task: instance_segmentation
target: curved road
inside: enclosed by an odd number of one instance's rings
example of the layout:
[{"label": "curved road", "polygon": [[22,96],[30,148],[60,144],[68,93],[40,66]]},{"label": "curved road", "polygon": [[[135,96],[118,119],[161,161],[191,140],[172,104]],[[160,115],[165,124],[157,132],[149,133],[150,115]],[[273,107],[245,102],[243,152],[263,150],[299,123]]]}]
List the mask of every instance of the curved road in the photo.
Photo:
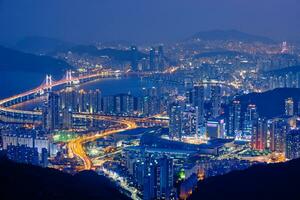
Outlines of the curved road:
[{"label": "curved road", "polygon": [[92,161],[85,151],[83,145],[88,142],[94,141],[98,139],[124,131],[134,129],[138,127],[136,123],[132,121],[124,120],[122,121],[112,121],[114,122],[126,125],[126,126],[127,127],[114,130],[107,130],[103,132],[99,133],[96,133],[92,135],[85,135],[72,140],[68,143],[68,147],[69,157],[73,157],[76,156],[82,160],[84,164],[83,166],[83,170],[91,170],[93,167]]}]

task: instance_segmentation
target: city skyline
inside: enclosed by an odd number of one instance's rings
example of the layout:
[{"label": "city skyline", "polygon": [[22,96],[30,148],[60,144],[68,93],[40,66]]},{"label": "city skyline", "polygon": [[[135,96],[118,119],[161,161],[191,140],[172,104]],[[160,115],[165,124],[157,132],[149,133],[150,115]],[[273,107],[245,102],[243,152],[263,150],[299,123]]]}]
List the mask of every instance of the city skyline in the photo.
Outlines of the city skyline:
[{"label": "city skyline", "polygon": [[133,0],[123,1],[117,0],[89,1],[77,0],[17,1],[0,0],[0,44],[0,183],[0,198],[5,200],[24,199],[101,199],[166,200],[273,199],[296,199],[300,174],[300,23],[300,2],[293,0],[231,0],[225,1],[211,0],[172,0],[159,1]]}]

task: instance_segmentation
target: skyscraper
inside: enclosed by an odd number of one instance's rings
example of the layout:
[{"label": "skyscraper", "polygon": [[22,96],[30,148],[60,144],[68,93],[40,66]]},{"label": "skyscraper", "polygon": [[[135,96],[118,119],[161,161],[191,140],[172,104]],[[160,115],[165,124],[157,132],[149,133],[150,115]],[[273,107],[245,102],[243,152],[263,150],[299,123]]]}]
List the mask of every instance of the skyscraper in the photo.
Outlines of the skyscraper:
[{"label": "skyscraper", "polygon": [[277,153],[284,153],[285,151],[286,136],[288,131],[289,126],[285,119],[277,118],[276,118],[272,120],[270,127],[270,150]]},{"label": "skyscraper", "polygon": [[43,125],[46,130],[51,131],[52,131],[59,128],[60,127],[59,112],[59,95],[55,93],[51,92],[49,92],[47,98],[48,98],[44,108],[43,111]]},{"label": "skyscraper", "polygon": [[155,48],[152,47],[149,52],[149,62],[150,70],[153,71],[157,71],[156,52]]},{"label": "skyscraper", "polygon": [[173,105],[171,105],[170,114],[169,132],[169,136],[171,139],[175,139],[176,138],[180,140],[181,140],[182,134],[182,111],[183,109],[181,105],[175,104]]},{"label": "skyscraper", "polygon": [[230,137],[235,137],[241,130],[241,106],[240,101],[234,100],[236,101],[233,101],[229,108],[229,114],[227,122],[227,136]]},{"label": "skyscraper", "polygon": [[87,100],[87,93],[83,90],[79,90],[77,94],[77,102],[78,106],[77,107],[79,108],[75,109],[79,112],[87,112],[87,104],[86,106],[87,102],[86,104]]},{"label": "skyscraper", "polygon": [[252,132],[253,123],[257,120],[258,116],[257,109],[256,105],[252,104],[249,104],[245,113],[244,121],[243,126],[243,134],[249,136],[251,136]]},{"label": "skyscraper", "polygon": [[98,93],[95,91],[90,90],[88,93],[87,104],[87,109],[89,113],[96,113],[97,111],[97,107],[98,107],[97,103],[98,97]]},{"label": "skyscraper", "polygon": [[257,118],[257,119],[253,125],[252,132],[251,144],[251,148],[255,150],[265,150],[267,147],[267,130],[268,132],[267,122],[265,119],[261,118]]},{"label": "skyscraper", "polygon": [[121,107],[122,103],[121,105],[121,99],[122,99],[121,95],[118,95],[114,96],[114,111],[116,114],[120,114],[122,109]]},{"label": "skyscraper", "polygon": [[95,101],[96,105],[95,110],[98,114],[99,113],[102,111],[102,94],[100,90],[98,88],[95,92],[96,99]]},{"label": "skyscraper", "polygon": [[174,176],[173,167],[173,160],[165,156],[161,157],[163,158],[156,159],[152,158],[148,158],[146,162],[146,171],[144,179],[143,190],[143,199],[145,200],[162,199],[166,199],[166,200],[170,199],[173,187],[173,174]]},{"label": "skyscraper", "polygon": [[211,87],[211,95],[212,111],[212,117],[214,118],[218,117],[221,113],[221,87],[217,85],[215,85]]},{"label": "skyscraper", "polygon": [[138,71],[138,50],[136,46],[131,46],[131,69],[134,71]]},{"label": "skyscraper", "polygon": [[300,101],[298,101],[297,108],[297,115],[300,116]]},{"label": "skyscraper", "polygon": [[288,132],[286,138],[286,158],[291,159],[295,159],[300,157],[300,131],[299,129],[295,129]]},{"label": "skyscraper", "polygon": [[158,48],[158,65],[159,71],[163,71],[165,68],[166,64],[164,52],[163,47],[161,44]]},{"label": "skyscraper", "polygon": [[182,135],[185,136],[198,136],[198,124],[199,126],[198,119],[199,119],[198,112],[199,109],[198,108],[193,106],[189,104],[188,103],[185,107],[184,111],[182,113]]},{"label": "skyscraper", "polygon": [[64,129],[68,129],[72,128],[73,122],[72,114],[77,110],[77,94],[73,87],[68,86],[60,93],[61,99],[62,120],[62,126]]},{"label": "skyscraper", "polygon": [[134,99],[132,95],[128,94],[123,94],[121,97],[121,110],[123,114],[125,114],[129,115],[133,114],[134,108]]},{"label": "skyscraper", "polygon": [[294,102],[292,98],[289,98],[285,100],[285,115],[289,116],[293,116],[294,114]]},{"label": "skyscraper", "polygon": [[106,114],[112,114],[114,111],[114,97],[112,96],[106,96],[102,98],[103,102],[103,112]]},{"label": "skyscraper", "polygon": [[161,158],[160,158],[158,162],[158,167],[157,176],[158,174],[159,178],[157,178],[157,193],[156,198],[159,199],[170,199],[171,191],[172,193],[173,183],[173,160],[165,156]]},{"label": "skyscraper", "polygon": [[204,108],[204,86],[194,86],[193,90],[189,93],[189,98],[193,106],[197,107],[198,109],[198,122],[200,125],[204,125],[205,121],[204,116],[205,115]]}]

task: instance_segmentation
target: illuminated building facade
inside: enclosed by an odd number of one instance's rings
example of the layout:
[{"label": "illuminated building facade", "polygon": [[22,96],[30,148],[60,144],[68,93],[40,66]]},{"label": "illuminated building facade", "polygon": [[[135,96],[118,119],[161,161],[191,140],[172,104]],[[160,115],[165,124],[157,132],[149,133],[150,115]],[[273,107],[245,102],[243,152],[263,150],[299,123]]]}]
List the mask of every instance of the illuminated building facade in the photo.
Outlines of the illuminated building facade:
[{"label": "illuminated building facade", "polygon": [[217,85],[213,85],[212,87],[211,85],[211,98],[212,108],[212,112],[211,114],[213,118],[214,118],[218,117],[221,113],[221,87]]},{"label": "illuminated building facade", "polygon": [[285,155],[287,159],[296,159],[300,157],[300,131],[299,129],[295,129],[288,132],[286,138],[286,153]]},{"label": "illuminated building facade", "polygon": [[225,137],[224,132],[225,134],[225,124],[223,119],[216,119],[214,120],[208,120],[206,123],[206,128],[207,136],[212,139],[217,138],[223,138]]},{"label": "illuminated building facade", "polygon": [[244,120],[243,127],[243,134],[249,136],[251,136],[252,133],[253,123],[257,120],[258,116],[257,109],[256,105],[252,104],[250,104],[249,106],[248,104],[247,111],[246,110]]},{"label": "illuminated building facade", "polygon": [[289,98],[285,100],[285,115],[289,116],[293,116],[294,114],[294,102],[292,98]]},{"label": "illuminated building facade", "polygon": [[270,150],[277,153],[285,153],[286,147],[286,139],[287,133],[289,129],[289,126],[286,120],[284,119],[278,118],[276,118],[272,120],[270,127]]},{"label": "illuminated building facade", "polygon": [[241,106],[240,101],[234,100],[236,101],[233,101],[229,108],[229,114],[227,122],[227,132],[226,136],[229,137],[235,137],[241,130]]},{"label": "illuminated building facade", "polygon": [[170,115],[169,132],[169,136],[171,139],[175,139],[176,138],[180,140],[181,140],[182,134],[182,113],[183,109],[181,105],[175,104],[177,105],[172,105],[170,111]]},{"label": "illuminated building facade", "polygon": [[267,133],[268,129],[267,122],[266,120],[262,118],[258,118],[253,125],[252,132],[251,144],[251,148],[255,150],[263,150],[267,149]]}]

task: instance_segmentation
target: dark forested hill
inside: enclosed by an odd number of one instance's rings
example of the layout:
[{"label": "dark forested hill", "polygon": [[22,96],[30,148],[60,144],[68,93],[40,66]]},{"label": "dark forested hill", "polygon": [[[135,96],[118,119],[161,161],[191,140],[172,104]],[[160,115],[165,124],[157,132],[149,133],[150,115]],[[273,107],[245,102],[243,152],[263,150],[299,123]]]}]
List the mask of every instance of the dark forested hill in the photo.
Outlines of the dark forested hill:
[{"label": "dark forested hill", "polygon": [[285,163],[255,166],[246,170],[233,172],[226,175],[209,178],[199,183],[197,189],[189,199],[193,200],[249,200],[247,199],[256,200],[264,200],[285,199],[294,200],[299,199],[300,161],[299,159]]},{"label": "dark forested hill", "polygon": [[36,200],[42,200],[75,199],[81,200],[86,199],[90,200],[97,199],[97,200],[104,199],[116,200],[127,199],[127,197],[120,193],[110,180],[91,171],[85,171],[73,176],[53,169],[42,168],[34,166],[14,163],[3,158],[0,158],[0,180],[1,184],[0,191],[0,198],[3,200],[27,199]]},{"label": "dark forested hill", "polygon": [[[83,55],[81,54],[85,54],[91,56],[106,56],[117,61],[130,61],[132,60],[133,52],[130,50],[123,50],[110,48],[98,49],[94,46],[88,45],[79,45],[70,49],[71,52],[77,53]],[[140,59],[146,57],[147,55],[139,51],[137,53],[137,59]]]},{"label": "dark forested hill", "polygon": [[0,46],[0,71],[22,71],[39,73],[43,73],[56,74],[61,72],[66,69],[70,69],[72,67],[69,65],[65,62],[51,57],[45,56],[39,56],[27,53],[25,53],[4,47]]},{"label": "dark forested hill", "polygon": [[21,51],[34,54],[49,54],[64,50],[72,47],[74,44],[56,39],[52,38],[43,37],[37,36],[33,36],[29,37],[26,37],[22,39],[17,42],[14,48],[15,48]]},{"label": "dark forested hill", "polygon": [[252,42],[272,43],[274,42],[270,39],[266,37],[254,35],[246,33],[241,32],[236,30],[213,30],[209,31],[205,31],[194,34],[190,39],[198,39],[210,41],[233,41]]},{"label": "dark forested hill", "polygon": [[18,93],[22,91],[36,87],[43,82],[46,74],[51,74],[57,79],[61,78],[65,70],[73,68],[64,61],[47,56],[39,56],[14,50],[4,47],[0,46],[0,71],[1,75],[0,84],[1,89],[0,98],[6,96]]},{"label": "dark forested hill", "polygon": [[297,110],[297,104],[300,100],[300,89],[294,88],[278,88],[273,90],[261,93],[252,93],[245,95],[243,95],[236,98],[241,101],[242,109],[242,110],[246,111],[245,110],[249,104],[255,104],[257,107],[260,116],[263,117],[269,118],[276,117],[282,115],[284,115],[285,111],[284,109],[285,107],[285,99],[292,97],[294,101],[295,111]]}]

